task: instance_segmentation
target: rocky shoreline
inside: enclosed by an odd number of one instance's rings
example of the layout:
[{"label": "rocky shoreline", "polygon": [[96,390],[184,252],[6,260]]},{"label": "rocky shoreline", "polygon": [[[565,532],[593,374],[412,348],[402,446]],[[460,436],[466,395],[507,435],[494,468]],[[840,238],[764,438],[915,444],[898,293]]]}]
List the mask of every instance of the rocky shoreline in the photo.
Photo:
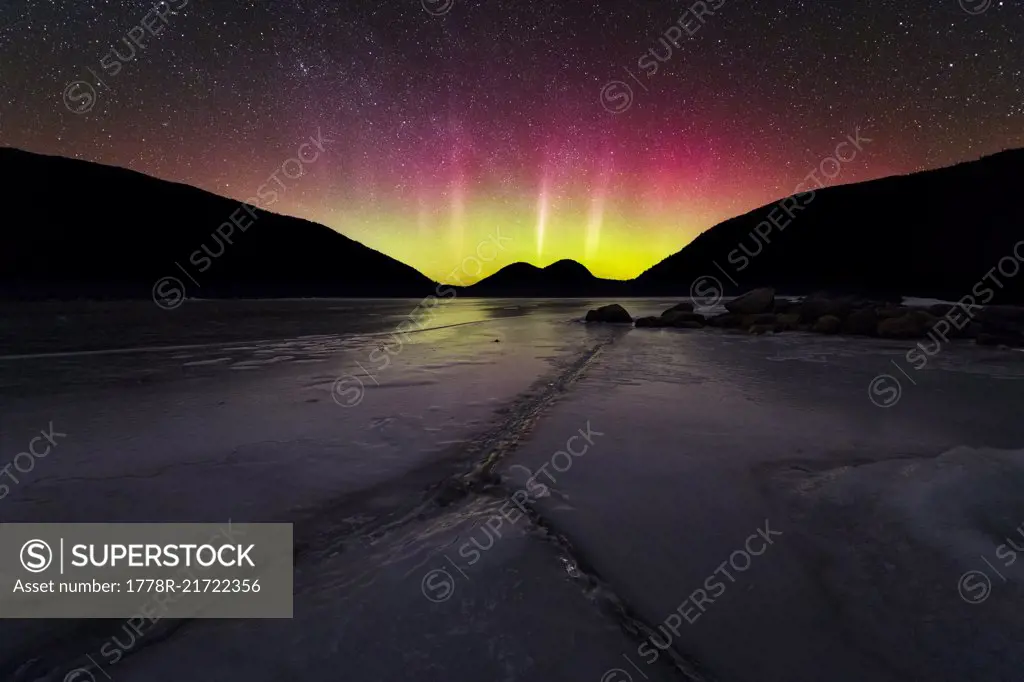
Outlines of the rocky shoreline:
[{"label": "rocky shoreline", "polygon": [[810,295],[799,301],[779,299],[772,288],[758,288],[724,304],[727,312],[715,315],[706,315],[695,311],[693,302],[682,302],[655,316],[633,318],[622,305],[614,304],[588,311],[585,321],[589,323],[629,323],[638,328],[720,329],[754,335],[795,331],[832,335],[866,336],[888,339],[918,339],[931,338],[935,340],[970,339],[981,345],[1024,348],[1024,307],[981,305],[963,300],[956,304],[947,303],[918,307],[852,296]]}]

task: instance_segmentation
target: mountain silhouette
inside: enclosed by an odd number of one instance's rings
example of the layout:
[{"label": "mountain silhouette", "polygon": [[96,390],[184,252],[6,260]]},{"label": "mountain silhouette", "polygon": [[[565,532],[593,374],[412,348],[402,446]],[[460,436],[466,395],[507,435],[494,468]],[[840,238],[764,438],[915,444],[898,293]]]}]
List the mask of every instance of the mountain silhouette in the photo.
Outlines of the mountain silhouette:
[{"label": "mountain silhouette", "polygon": [[997,301],[1024,301],[1024,273],[1015,274],[1024,264],[1024,244],[1013,249],[1024,236],[1024,198],[1019,194],[1024,186],[1024,149],[1017,149],[939,169],[807,192],[754,210],[709,229],[684,248],[641,274],[631,285],[634,295],[678,295],[688,293],[698,279],[697,291],[721,285],[727,294],[762,286],[773,286],[783,292],[800,294],[820,290],[865,294],[930,296],[955,300],[969,293],[994,268],[1002,287],[987,279]]},{"label": "mountain silhouette", "polygon": [[597,278],[581,263],[564,258],[543,268],[520,262],[511,264],[474,284],[463,289],[464,295],[486,297],[498,296],[509,297],[582,297],[618,295],[625,291],[626,282]]},{"label": "mountain silhouette", "polygon": [[128,170],[77,160],[39,155],[10,148],[0,148],[0,173],[6,180],[5,222],[0,233],[0,297],[22,299],[149,298],[160,281],[172,277],[180,281],[189,296],[203,298],[248,297],[415,297],[429,295],[436,286],[415,269],[354,241],[325,226],[255,208],[192,187],[164,181]]},{"label": "mountain silhouette", "polygon": [[[543,268],[517,262],[468,287],[454,287],[460,296],[560,297],[675,296],[733,293],[771,285],[783,293],[803,294],[821,290],[869,295],[914,295],[956,299],[971,293],[984,278],[996,302],[1024,301],[1024,237],[1024,201],[1017,195],[1024,177],[1024,150],[1011,150],[950,167],[811,191],[788,197],[712,227],[679,251],[630,281],[599,279],[578,262],[564,259]],[[202,298],[345,297],[423,297],[438,287],[418,271],[321,225],[248,206],[195,188],[104,165],[0,147],[0,167],[7,186],[6,219],[0,234],[0,299],[149,298],[160,281],[176,277],[190,296]]]}]

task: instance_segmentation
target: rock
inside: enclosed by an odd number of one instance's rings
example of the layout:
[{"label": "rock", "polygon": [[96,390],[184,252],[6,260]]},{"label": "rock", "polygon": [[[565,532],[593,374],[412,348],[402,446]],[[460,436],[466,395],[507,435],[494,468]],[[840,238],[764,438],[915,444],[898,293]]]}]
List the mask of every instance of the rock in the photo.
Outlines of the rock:
[{"label": "rock", "polygon": [[934,304],[927,308],[928,312],[937,317],[945,317],[955,306],[954,304],[944,303]]},{"label": "rock", "polygon": [[748,327],[748,333],[752,335],[762,335],[768,333],[775,333],[777,330],[775,324],[756,324]]},{"label": "rock", "polygon": [[685,301],[677,304],[663,312],[662,317],[676,312],[686,312],[690,313],[694,312],[694,307],[693,303],[689,301]]},{"label": "rock", "polygon": [[1024,308],[1012,306],[986,306],[979,309],[972,310],[976,319],[987,333],[1024,333]]},{"label": "rock", "polygon": [[745,330],[754,325],[765,325],[769,324],[774,325],[776,321],[776,315],[773,313],[762,313],[756,314],[735,315],[735,327]]},{"label": "rock", "polygon": [[1013,321],[1019,324],[1024,324],[1024,307],[1005,305],[990,305],[979,307],[974,309],[975,316],[979,321],[984,322],[991,320],[1002,320]]},{"label": "rock", "polygon": [[706,320],[707,325],[718,328],[729,329],[738,329],[743,327],[743,316],[738,315],[731,313],[723,313]]},{"label": "rock", "polygon": [[443,486],[441,490],[436,496],[435,501],[440,507],[446,507],[468,496],[469,492],[468,486],[464,481],[457,479],[451,480],[450,478]]},{"label": "rock", "polygon": [[637,319],[635,323],[636,327],[641,328],[663,328],[668,327],[690,329],[699,329],[705,327],[705,318],[699,314],[682,310],[678,310],[674,312],[667,311],[662,316],[656,317],[650,316]]},{"label": "rock", "polygon": [[[948,334],[952,337],[967,337],[970,333],[969,329],[972,325],[976,324],[966,310],[959,306],[952,306],[947,312],[938,317],[946,319],[951,328]],[[932,306],[929,310],[933,315],[938,306]]]},{"label": "rock", "polygon": [[912,311],[909,307],[901,306],[883,305],[874,309],[879,319],[889,319],[902,317]]},{"label": "rock", "polygon": [[823,334],[837,334],[841,330],[842,324],[842,320],[838,317],[834,315],[823,315],[816,320],[812,328],[812,332]]},{"label": "rock", "polygon": [[620,304],[612,304],[589,311],[586,316],[586,322],[619,323],[632,323],[633,319],[625,309]]},{"label": "rock", "polygon": [[778,319],[774,312],[769,312],[750,316],[750,323],[753,325],[774,325]]},{"label": "rock", "polygon": [[661,328],[669,326],[668,322],[662,317],[658,317],[648,316],[650,317],[637,318],[634,325],[638,328]]},{"label": "rock", "polygon": [[852,311],[844,322],[842,329],[843,333],[854,335],[873,336],[877,333],[878,321],[878,316],[874,308],[863,308],[863,309]]},{"label": "rock", "polygon": [[726,310],[732,313],[741,314],[758,314],[772,311],[774,306],[774,289],[770,288],[758,288],[746,293],[731,301],[725,303]]},{"label": "rock", "polygon": [[916,310],[912,310],[909,314],[920,322],[924,327],[925,331],[930,330],[938,320],[938,318],[926,310],[920,309]]},{"label": "rock", "polygon": [[800,304],[792,301],[781,299],[776,299],[773,308],[773,312],[777,314],[786,314],[798,312]]},{"label": "rock", "polygon": [[930,315],[922,311],[912,311],[900,317],[893,317],[883,318],[878,324],[876,332],[879,337],[891,339],[907,339],[922,338],[928,330],[928,319],[923,315]]},{"label": "rock", "polygon": [[676,327],[685,324],[699,324],[702,328],[705,324],[705,318],[701,315],[693,312],[677,311],[676,312],[666,313],[661,316],[668,326],[672,326]]},{"label": "rock", "polygon": [[[947,306],[945,313],[931,323],[931,328],[940,325],[933,336],[938,335],[939,338],[953,339],[962,338],[975,338],[979,331],[984,331],[982,325],[973,321],[966,311],[960,306]],[[934,315],[940,306],[929,306],[928,313]]]},{"label": "rock", "polygon": [[976,341],[977,345],[990,346],[1024,347],[1024,336],[1006,334],[982,332],[977,335]]},{"label": "rock", "polygon": [[855,309],[867,305],[865,301],[851,297],[827,297],[821,294],[813,294],[800,303],[801,322],[812,323],[824,316],[833,316],[843,320]]},{"label": "rock", "polygon": [[800,314],[797,312],[794,313],[778,314],[775,322],[777,331],[796,331],[799,327]]},{"label": "rock", "polygon": [[1003,345],[1011,347],[1024,347],[1024,308],[1013,306],[998,305],[1000,306],[988,306],[978,309],[972,309],[976,322],[971,325],[976,330],[976,342],[980,345]]}]

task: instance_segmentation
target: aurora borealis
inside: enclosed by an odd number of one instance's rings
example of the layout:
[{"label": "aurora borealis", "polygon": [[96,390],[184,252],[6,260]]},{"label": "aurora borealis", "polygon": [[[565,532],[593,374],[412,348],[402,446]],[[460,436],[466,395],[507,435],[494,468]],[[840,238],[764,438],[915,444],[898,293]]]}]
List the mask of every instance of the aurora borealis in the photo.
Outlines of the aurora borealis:
[{"label": "aurora borealis", "polygon": [[[870,131],[872,145],[828,184],[840,184],[955,163],[1024,144],[1024,4],[1019,0],[764,0],[652,1],[414,0],[331,2],[323,0],[241,0],[232,4],[171,0],[152,22],[153,2],[8,3],[0,7],[0,145],[118,165],[243,200],[320,127],[331,141],[324,155],[288,184],[274,210],[320,222],[442,280],[497,229],[511,239],[503,252],[463,278],[468,282],[518,260],[540,265],[571,257],[605,278],[632,278],[716,223],[788,194],[857,127]],[[68,105],[67,85],[78,80],[95,89],[95,104],[83,113]],[[117,50],[117,74],[106,68],[112,47]]]}]

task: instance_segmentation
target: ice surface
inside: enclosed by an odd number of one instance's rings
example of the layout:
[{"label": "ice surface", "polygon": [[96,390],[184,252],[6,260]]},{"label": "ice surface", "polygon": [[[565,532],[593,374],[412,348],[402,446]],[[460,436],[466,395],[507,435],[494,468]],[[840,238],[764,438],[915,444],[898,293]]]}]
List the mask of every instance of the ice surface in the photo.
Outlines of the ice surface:
[{"label": "ice surface", "polygon": [[[782,535],[669,639],[678,660],[718,681],[1018,680],[1024,635],[1016,612],[1022,577],[996,553],[1021,526],[1024,366],[1021,355],[954,342],[906,377],[895,370],[913,343],[789,334],[751,337],[714,331],[648,330],[579,323],[592,301],[452,301],[423,329],[396,340],[392,333],[418,302],[264,302],[208,303],[188,302],[175,322],[121,305],[11,315],[0,339],[0,449],[7,461],[49,422],[68,436],[0,501],[1,521],[294,521],[301,551],[296,566],[296,619],[285,622],[193,622],[155,627],[108,673],[116,680],[334,680],[578,679],[599,682],[639,679],[681,679],[664,654],[648,666],[628,630],[661,625],[766,522]],[[0,679],[61,680],[121,628],[120,622],[0,622]],[[457,550],[472,538],[482,542],[486,521],[545,464],[550,494],[531,499],[536,516],[503,526],[503,536],[471,566]],[[440,483],[456,479],[493,454],[502,485],[481,484],[447,507],[432,501]],[[903,383],[898,403],[885,409],[872,404],[867,385],[884,372]],[[442,567],[457,581],[452,598],[436,604],[423,595],[423,576]],[[623,301],[633,316],[659,314],[676,300]],[[992,585],[981,602],[977,575],[961,589],[960,577],[970,570],[986,572]],[[381,344],[393,351],[384,367]]]}]

